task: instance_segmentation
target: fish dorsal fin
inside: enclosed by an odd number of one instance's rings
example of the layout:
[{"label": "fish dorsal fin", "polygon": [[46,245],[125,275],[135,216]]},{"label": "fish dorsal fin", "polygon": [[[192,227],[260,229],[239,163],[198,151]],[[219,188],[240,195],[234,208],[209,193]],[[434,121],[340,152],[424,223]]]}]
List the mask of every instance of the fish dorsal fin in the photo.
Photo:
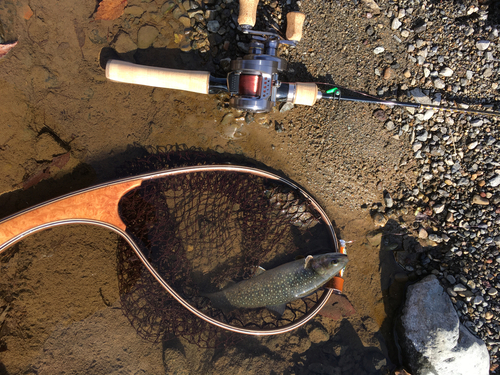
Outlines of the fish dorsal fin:
[{"label": "fish dorsal fin", "polygon": [[253,277],[257,276],[261,274],[266,271],[263,267],[260,266],[256,268],[256,271]]},{"label": "fish dorsal fin", "polygon": [[305,269],[307,268],[310,262],[313,258],[313,256],[312,255],[308,255],[305,259],[304,268]]},{"label": "fish dorsal fin", "polygon": [[266,306],[267,309],[281,317],[283,314],[286,308],[286,304],[283,304],[279,305],[274,305]]}]

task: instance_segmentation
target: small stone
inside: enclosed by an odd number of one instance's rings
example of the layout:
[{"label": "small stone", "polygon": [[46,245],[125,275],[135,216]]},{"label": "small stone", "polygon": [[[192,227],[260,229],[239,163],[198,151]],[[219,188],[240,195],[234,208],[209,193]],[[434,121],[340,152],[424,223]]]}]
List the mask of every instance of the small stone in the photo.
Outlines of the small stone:
[{"label": "small stone", "polygon": [[490,288],[488,291],[488,295],[493,296],[497,295],[498,291],[494,288]]},{"label": "small stone", "polygon": [[383,234],[380,232],[371,232],[367,234],[366,237],[371,246],[375,247],[380,246]]},{"label": "small stone", "polygon": [[490,41],[486,40],[481,40],[477,42],[476,43],[476,48],[481,51],[487,50],[490,45]]},{"label": "small stone", "polygon": [[461,283],[457,283],[459,284],[454,285],[452,289],[453,289],[454,292],[463,292],[467,290],[467,288],[463,285]]},{"label": "small stone", "polygon": [[387,208],[392,208],[393,206],[393,200],[390,194],[387,192],[384,196],[384,201]]},{"label": "small stone", "polygon": [[392,30],[396,30],[399,29],[399,28],[402,24],[400,20],[398,18],[394,18],[391,24],[391,28]]},{"label": "small stone", "polygon": [[492,319],[494,315],[491,311],[487,311],[485,314],[485,318],[486,320],[490,320]]},{"label": "small stone", "polygon": [[207,26],[208,31],[214,33],[218,32],[218,31],[220,27],[219,21],[215,20],[211,20],[213,21],[208,21]]},{"label": "small stone", "polygon": [[495,177],[488,181],[488,184],[492,187],[496,187],[500,185],[500,174],[497,174]]},{"label": "small stone", "polygon": [[378,109],[373,112],[373,117],[382,122],[387,120],[387,116],[383,109]]},{"label": "small stone", "polygon": [[116,52],[121,53],[125,53],[136,50],[137,49],[137,45],[133,42],[130,36],[126,33],[121,32],[115,42],[114,44],[114,48]]},{"label": "small stone", "polygon": [[280,109],[280,113],[283,113],[288,111],[294,108],[294,104],[290,102],[287,102],[282,105]]},{"label": "small stone", "polygon": [[439,214],[443,212],[445,208],[445,204],[440,204],[433,207],[433,209],[434,213]]},{"label": "small stone", "polygon": [[407,68],[403,74],[406,78],[411,78],[411,71],[408,69]]},{"label": "small stone", "polygon": [[395,70],[390,67],[388,67],[384,70],[383,77],[386,81],[387,80],[393,79],[395,76]]},{"label": "small stone", "polygon": [[378,212],[373,215],[374,226],[382,227],[384,227],[388,220],[386,216],[381,213]]},{"label": "small stone", "polygon": [[309,338],[311,342],[316,344],[321,342],[328,341],[330,337],[328,333],[325,329],[317,327],[312,329],[309,333]]},{"label": "small stone", "polygon": [[124,14],[129,14],[135,17],[140,17],[145,11],[142,7],[136,6],[129,6],[124,9]]},{"label": "small stone", "polygon": [[438,78],[433,81],[433,83],[435,88],[438,89],[444,89],[445,87],[445,83],[440,79]]},{"label": "small stone", "polygon": [[474,142],[469,143],[467,146],[469,150],[473,150],[478,144],[478,141],[474,141]]},{"label": "small stone", "polygon": [[428,136],[428,133],[425,129],[424,132],[420,134],[416,137],[416,139],[422,142],[425,142],[427,140]]},{"label": "small stone", "polygon": [[425,31],[426,31],[427,25],[426,23],[423,24],[414,28],[414,32],[417,34],[419,34]]},{"label": "small stone", "polygon": [[176,5],[174,1],[166,1],[162,6],[160,10],[160,14],[164,15],[164,14],[169,12],[170,11],[175,8]]},{"label": "small stone", "polygon": [[30,5],[24,5],[21,9],[22,16],[25,20],[29,20],[33,15],[34,14],[32,10],[29,6]]},{"label": "small stone", "polygon": [[472,200],[472,204],[483,205],[489,205],[489,200],[485,198],[480,196],[481,195],[475,194],[477,195],[474,195]]},{"label": "small stone", "polygon": [[378,55],[379,54],[384,52],[385,50],[385,48],[380,46],[378,47],[377,47],[373,50],[374,54]]},{"label": "small stone", "polygon": [[447,275],[446,278],[451,284],[455,284],[456,282],[456,281],[455,277],[451,275]]},{"label": "small stone", "polygon": [[142,49],[146,49],[150,47],[158,35],[159,34],[158,30],[154,27],[149,25],[142,26],[138,33],[138,40],[137,44],[138,48]]},{"label": "small stone", "polygon": [[419,230],[418,237],[422,239],[426,239],[428,237],[428,233],[424,228],[420,228]]},{"label": "small stone", "polygon": [[191,25],[191,21],[189,17],[185,15],[182,15],[178,20],[182,23],[185,28],[190,27]]},{"label": "small stone", "polygon": [[393,121],[387,121],[385,124],[386,129],[389,131],[391,131],[395,129],[395,125]]},{"label": "small stone", "polygon": [[454,72],[451,68],[447,67],[444,67],[439,73],[440,76],[445,77],[450,77],[452,76]]},{"label": "small stone", "polygon": [[484,298],[481,296],[479,295],[475,297],[473,301],[473,304],[476,305],[482,304],[484,302]]},{"label": "small stone", "polygon": [[444,240],[441,237],[436,234],[430,234],[428,237],[429,240],[437,243],[440,243]]}]

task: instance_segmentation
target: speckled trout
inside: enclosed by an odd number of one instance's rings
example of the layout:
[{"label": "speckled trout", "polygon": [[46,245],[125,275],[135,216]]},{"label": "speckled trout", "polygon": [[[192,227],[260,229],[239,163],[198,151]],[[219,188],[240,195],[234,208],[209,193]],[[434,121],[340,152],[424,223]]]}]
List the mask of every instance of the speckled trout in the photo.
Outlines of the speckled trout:
[{"label": "speckled trout", "polygon": [[215,293],[205,294],[212,302],[213,306],[228,311],[238,308],[252,308],[265,307],[280,314],[284,311],[286,304],[300,298],[311,294],[331,279],[346,266],[348,259],[345,254],[335,253],[328,253],[320,255],[311,256],[287,263],[270,270],[259,269],[253,277],[235,284]]}]

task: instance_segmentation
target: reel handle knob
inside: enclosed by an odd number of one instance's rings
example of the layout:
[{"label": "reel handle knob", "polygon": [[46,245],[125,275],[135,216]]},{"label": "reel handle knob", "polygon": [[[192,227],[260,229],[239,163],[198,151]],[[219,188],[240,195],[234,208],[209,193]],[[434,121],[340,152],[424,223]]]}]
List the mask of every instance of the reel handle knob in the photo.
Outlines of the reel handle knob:
[{"label": "reel handle knob", "polygon": [[209,88],[210,72],[179,70],[140,65],[118,60],[108,60],[106,67],[106,77],[112,81],[135,84],[172,89],[181,90],[204,94],[209,94]]},{"label": "reel handle knob", "polygon": [[286,38],[291,41],[298,42],[302,39],[302,32],[303,26],[305,19],[305,14],[300,12],[291,12],[287,14],[287,21]]},{"label": "reel handle knob", "polygon": [[256,21],[256,17],[257,7],[259,0],[239,0],[240,6],[238,21],[239,25],[243,28],[251,28],[255,25]]}]

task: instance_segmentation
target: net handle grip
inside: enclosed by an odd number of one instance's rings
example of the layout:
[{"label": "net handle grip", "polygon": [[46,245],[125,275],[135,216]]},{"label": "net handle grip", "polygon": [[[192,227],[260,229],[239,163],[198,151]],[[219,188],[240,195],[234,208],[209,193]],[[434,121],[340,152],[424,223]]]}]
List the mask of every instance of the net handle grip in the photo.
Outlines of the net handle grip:
[{"label": "net handle grip", "polygon": [[143,180],[139,179],[95,189],[91,189],[49,202],[32,208],[4,220],[0,222],[0,254],[3,249],[7,248],[6,244],[25,236],[50,224],[74,220],[89,220],[101,222],[118,228],[124,231],[126,227],[119,215],[118,206],[120,199],[129,191],[141,184]]},{"label": "net handle grip", "polygon": [[303,25],[305,20],[305,14],[301,12],[289,12],[287,15],[287,21],[286,38],[291,41],[298,42],[301,40],[302,36]]},{"label": "net handle grip", "polygon": [[259,0],[240,0],[239,3],[240,6],[238,20],[239,25],[244,28],[251,28],[255,26],[256,20],[256,16],[257,8]]},{"label": "net handle grip", "polygon": [[203,71],[188,71],[146,66],[140,65],[118,60],[109,60],[106,65],[106,78],[112,81],[126,83],[180,90],[204,94],[209,94],[209,87],[210,73]]}]

